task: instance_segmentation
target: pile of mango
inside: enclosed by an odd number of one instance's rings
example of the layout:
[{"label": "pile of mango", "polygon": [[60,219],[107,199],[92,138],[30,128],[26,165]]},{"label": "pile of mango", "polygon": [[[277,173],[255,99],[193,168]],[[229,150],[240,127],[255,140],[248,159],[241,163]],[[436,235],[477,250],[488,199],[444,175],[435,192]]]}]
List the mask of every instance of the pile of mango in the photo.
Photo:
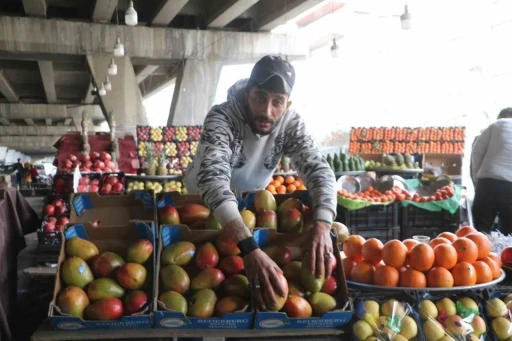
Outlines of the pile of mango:
[{"label": "pile of mango", "polygon": [[126,251],[126,259],[113,252],[104,252],[100,254],[96,245],[89,241],[78,237],[74,237],[66,241],[65,249],[67,258],[61,265],[60,272],[62,282],[65,286],[62,292],[58,295],[57,306],[61,313],[88,320],[106,321],[117,320],[144,310],[151,299],[151,290],[145,285],[149,270],[146,268],[153,252],[153,243],[145,239],[140,239],[129,245]]}]

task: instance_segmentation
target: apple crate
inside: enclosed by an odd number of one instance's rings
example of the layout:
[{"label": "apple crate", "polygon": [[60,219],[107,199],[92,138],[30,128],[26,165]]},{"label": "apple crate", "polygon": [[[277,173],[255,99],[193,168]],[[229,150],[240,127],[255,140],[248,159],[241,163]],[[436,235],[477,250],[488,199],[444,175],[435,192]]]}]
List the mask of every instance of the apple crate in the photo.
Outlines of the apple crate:
[{"label": "apple crate", "polygon": [[101,185],[101,174],[99,173],[81,173],[81,177],[78,181],[78,184],[77,193],[95,192],[99,192]]},{"label": "apple crate", "polygon": [[435,212],[423,209],[414,205],[410,205],[402,207],[402,227],[413,228],[421,227],[426,228],[430,227],[439,228],[444,228],[448,230],[451,230],[458,227],[460,223],[460,208],[453,214],[445,210]]},{"label": "apple crate", "polygon": [[[49,194],[44,199],[44,203],[42,215],[43,217],[48,216],[55,216],[65,215],[69,216],[70,208],[70,195],[63,195]],[[61,205],[65,208],[58,210],[55,208],[60,205]],[[61,204],[57,203],[59,200]],[[50,204],[53,208],[49,207]]]},{"label": "apple crate", "polygon": [[[222,235],[223,231],[207,230],[198,231],[190,229],[184,225],[164,226],[161,227],[159,241],[157,265],[157,272],[156,291],[154,307],[155,323],[156,328],[181,329],[251,329],[254,321],[254,314],[249,299],[246,307],[241,311],[225,314],[221,317],[208,317],[202,318],[186,316],[182,313],[167,309],[164,303],[159,300],[161,295],[164,291],[160,278],[160,274],[162,270],[161,256],[164,249],[175,242],[184,241],[188,241],[194,244],[202,244],[206,242],[213,241],[218,237]],[[185,266],[190,272],[192,270]]]},{"label": "apple crate", "polygon": [[[156,270],[155,266],[156,262],[155,249],[155,227],[153,222],[140,221],[126,223],[124,226],[110,226],[106,228],[96,228],[89,224],[78,224],[68,227],[63,234],[62,243],[58,260],[58,268],[56,276],[53,297],[49,307],[48,317],[52,325],[55,330],[76,330],[101,329],[153,328],[154,322],[152,311],[152,298],[155,292],[155,276]],[[66,258],[66,242],[73,237],[79,237],[93,242],[98,248],[100,253],[107,251],[115,252],[125,259],[127,247],[136,240],[141,239],[146,239],[152,242],[153,246],[153,254],[145,264],[147,272],[147,284],[143,290],[147,291],[149,298],[147,306],[140,312],[127,316],[123,316],[120,320],[106,321],[98,321],[88,320],[64,314],[60,310],[57,305],[59,295],[65,286],[61,279],[61,267]]]},{"label": "apple crate", "polygon": [[124,194],[125,190],[124,184],[125,182],[125,174],[122,172],[115,172],[113,173],[105,173],[101,175],[101,184],[100,193],[103,195],[115,195]]},{"label": "apple crate", "polygon": [[68,195],[73,193],[73,179],[74,175],[72,174],[56,174],[53,180],[52,191],[53,194],[60,195]]},{"label": "apple crate", "polygon": [[[284,312],[257,311],[255,319],[255,329],[311,329],[318,328],[337,329],[342,327],[350,322],[354,312],[352,301],[349,296],[347,284],[344,273],[340,252],[334,251],[336,262],[335,278],[337,283],[337,287],[334,292],[333,297],[336,302],[337,308],[332,311],[326,312],[323,316],[306,318],[294,318],[290,317]],[[290,251],[290,260],[300,260],[303,254],[302,249],[302,245],[308,241],[309,235],[302,233],[279,233],[273,229],[260,229],[254,232],[254,237],[262,249],[269,246],[287,247]],[[331,236],[334,250],[338,250],[336,236],[331,233]]]},{"label": "apple crate", "polygon": [[61,245],[61,233],[69,222],[69,215],[61,215],[59,216],[45,216],[42,223],[40,228],[37,232],[38,242],[39,245]]}]

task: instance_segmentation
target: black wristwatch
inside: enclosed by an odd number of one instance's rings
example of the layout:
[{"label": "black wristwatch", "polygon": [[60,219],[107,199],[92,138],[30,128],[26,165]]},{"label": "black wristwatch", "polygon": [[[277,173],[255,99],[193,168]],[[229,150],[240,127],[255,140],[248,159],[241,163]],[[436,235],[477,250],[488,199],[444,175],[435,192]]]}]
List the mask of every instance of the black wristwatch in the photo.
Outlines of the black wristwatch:
[{"label": "black wristwatch", "polygon": [[243,257],[245,256],[251,252],[257,249],[259,249],[259,247],[255,239],[251,235],[251,237],[245,239],[239,242],[237,245],[241,252],[241,256]]}]

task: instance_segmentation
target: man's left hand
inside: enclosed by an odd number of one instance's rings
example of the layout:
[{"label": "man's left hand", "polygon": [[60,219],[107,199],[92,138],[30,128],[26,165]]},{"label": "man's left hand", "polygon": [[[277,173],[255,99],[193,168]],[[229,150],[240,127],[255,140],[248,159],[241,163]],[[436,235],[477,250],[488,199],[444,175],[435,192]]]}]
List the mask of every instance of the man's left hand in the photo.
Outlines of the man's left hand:
[{"label": "man's left hand", "polygon": [[332,227],[328,223],[317,221],[313,223],[313,227],[309,231],[310,237],[307,241],[305,259],[302,261],[307,262],[312,273],[318,278],[327,278],[331,275],[333,258],[333,247],[330,232]]}]

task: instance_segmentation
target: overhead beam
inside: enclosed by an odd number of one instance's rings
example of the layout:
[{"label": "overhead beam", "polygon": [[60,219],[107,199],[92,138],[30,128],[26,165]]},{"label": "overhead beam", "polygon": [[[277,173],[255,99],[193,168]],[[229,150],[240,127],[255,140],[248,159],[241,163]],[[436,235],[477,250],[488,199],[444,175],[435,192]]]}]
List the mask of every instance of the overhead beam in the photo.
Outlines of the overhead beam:
[{"label": "overhead beam", "polygon": [[159,68],[159,65],[147,65],[149,66],[145,66],[136,76],[137,85],[138,84],[139,84],[150,75],[157,69]]},{"label": "overhead beam", "polygon": [[0,126],[0,136],[55,136],[53,135],[60,136],[66,134],[70,131],[75,131],[75,128],[70,126],[66,127],[67,126],[19,126],[12,125],[8,126]]},{"label": "overhead beam", "polygon": [[47,0],[22,0],[23,5],[26,16],[42,17],[46,17],[47,13]]},{"label": "overhead beam", "polygon": [[162,1],[160,6],[155,13],[153,18],[150,23],[151,25],[156,26],[167,26],[181,10],[186,4],[190,0],[166,0]]},{"label": "overhead beam", "polygon": [[34,122],[33,119],[29,118],[24,118],[25,121],[27,125],[32,125],[32,126],[36,124]]},{"label": "overhead beam", "polygon": [[208,21],[208,28],[220,28],[224,27],[243,13],[248,9],[260,0],[231,0],[226,2],[219,11],[212,16]]},{"label": "overhead beam", "polygon": [[64,124],[65,126],[69,126],[72,121],[72,120],[73,119],[69,118],[64,120]]},{"label": "overhead beam", "polygon": [[2,123],[4,125],[10,125],[10,121],[8,119],[1,117],[0,118],[0,123]]},{"label": "overhead beam", "polygon": [[0,103],[0,118],[3,118],[7,120],[12,120],[28,118],[33,119],[38,119],[40,120],[50,118],[56,120],[63,120],[76,117],[80,122],[82,112],[87,111],[91,120],[92,119],[99,120],[104,118],[101,110],[98,105],[75,105],[71,106],[60,104],[32,104],[14,103],[10,104],[4,103]]},{"label": "overhead beam", "polygon": [[119,35],[130,57],[158,60],[203,59],[213,59],[230,61],[249,60],[260,58],[265,55],[281,54],[284,50],[290,59],[305,58],[308,54],[308,47],[306,42],[293,35],[279,35],[268,33],[234,32],[226,32],[206,30],[189,30],[138,26],[134,27],[109,25],[58,20],[51,20],[21,17],[0,16],[0,50],[9,54],[16,53],[42,54],[47,56],[64,55],[78,56],[82,58],[86,51],[91,54],[100,54],[111,53],[117,36]]},{"label": "overhead beam", "polygon": [[92,84],[92,82],[90,82],[85,95],[83,103],[85,104],[89,104],[93,103],[94,99],[95,96],[92,93],[92,92],[94,88]]},{"label": "overhead beam", "polygon": [[324,0],[294,0],[290,1],[277,1],[272,3],[279,6],[279,8],[273,11],[268,11],[269,15],[259,20],[257,25],[257,29],[261,31],[271,31],[279,26],[284,24],[288,21],[293,19],[317,5],[321,4]]},{"label": "overhead beam", "polygon": [[52,126],[52,120],[51,118],[47,118],[46,120],[45,118],[45,122],[47,126]]},{"label": "overhead beam", "polygon": [[9,81],[6,77],[3,71],[4,70],[0,70],[0,91],[9,102],[17,102],[19,101],[19,97],[18,95]]},{"label": "overhead beam", "polygon": [[57,99],[56,95],[55,84],[55,78],[53,64],[51,61],[38,61],[41,76],[46,96],[48,103],[55,103]]},{"label": "overhead beam", "polygon": [[113,14],[118,4],[118,0],[96,0],[92,17],[93,22],[110,22]]}]

